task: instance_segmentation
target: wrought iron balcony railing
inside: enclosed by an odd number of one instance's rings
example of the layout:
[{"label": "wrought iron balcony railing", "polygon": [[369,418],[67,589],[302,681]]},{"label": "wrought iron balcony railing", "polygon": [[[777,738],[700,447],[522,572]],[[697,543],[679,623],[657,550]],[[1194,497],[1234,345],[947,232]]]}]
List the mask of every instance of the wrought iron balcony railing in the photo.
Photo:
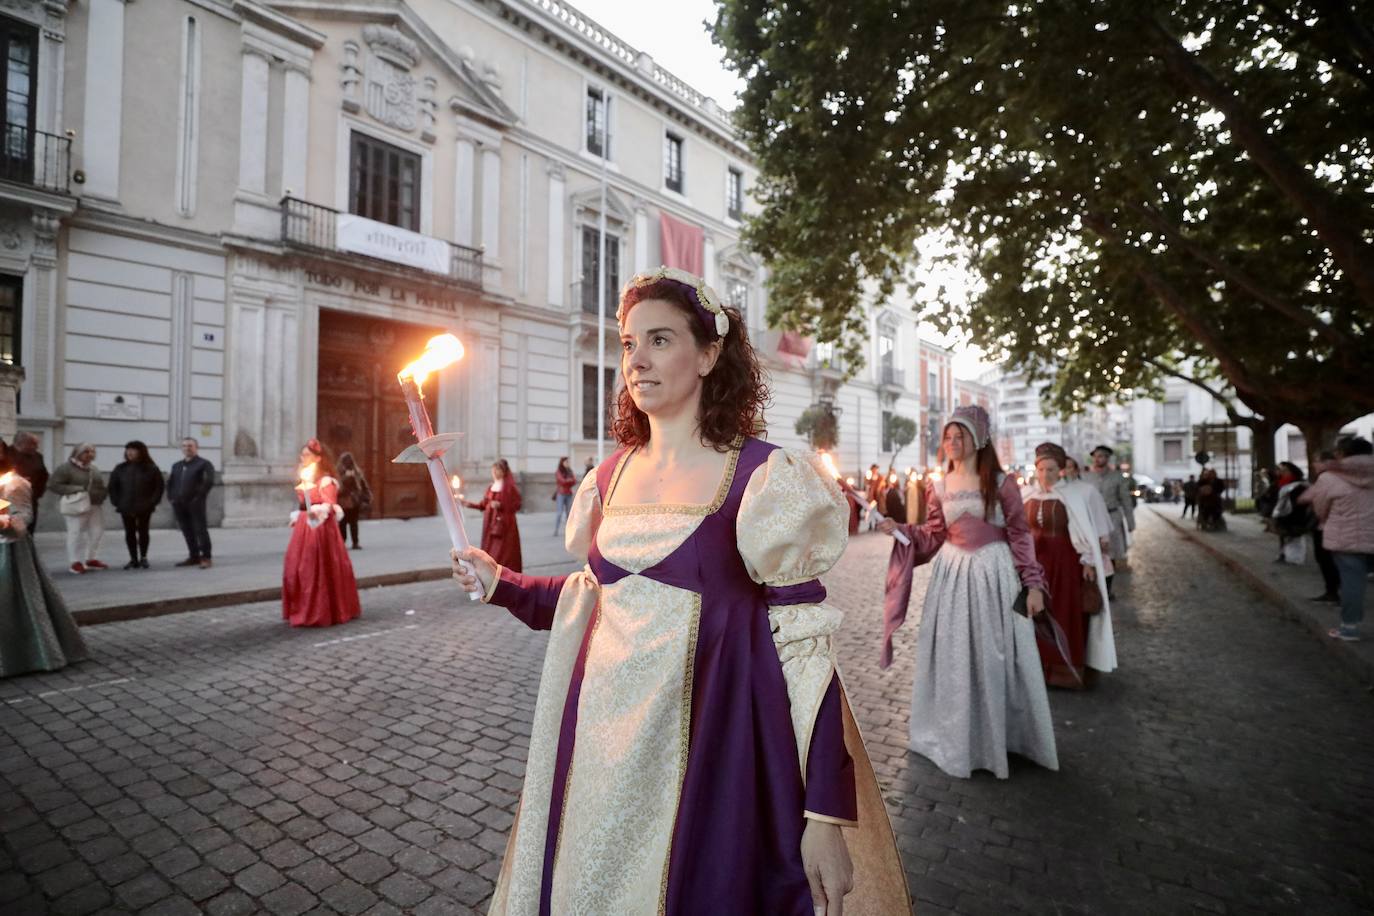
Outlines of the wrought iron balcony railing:
[{"label": "wrought iron balcony railing", "polygon": [[[320,205],[286,196],[281,202],[282,242],[292,246],[372,260],[446,276],[455,283],[477,290],[483,289],[482,250],[415,233],[348,214]],[[361,222],[379,231],[382,236],[394,235],[394,238],[381,238],[379,244],[361,245],[340,238],[339,223],[341,216],[355,223]]]},{"label": "wrought iron balcony railing", "polygon": [[880,366],[879,379],[880,383],[884,385],[901,388],[904,387],[904,371],[898,368],[891,366]]},{"label": "wrought iron balcony railing", "polygon": [[70,138],[29,129],[26,125],[4,124],[0,137],[0,180],[27,185],[63,194],[70,192]]}]

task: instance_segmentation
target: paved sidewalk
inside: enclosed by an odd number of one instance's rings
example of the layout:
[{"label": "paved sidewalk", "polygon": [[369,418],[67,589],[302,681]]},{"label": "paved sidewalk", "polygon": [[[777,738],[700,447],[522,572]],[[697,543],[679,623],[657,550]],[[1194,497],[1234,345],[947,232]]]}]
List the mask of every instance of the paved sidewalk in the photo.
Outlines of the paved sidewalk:
[{"label": "paved sidewalk", "polygon": [[1310,539],[1306,563],[1297,566],[1273,562],[1278,552],[1278,536],[1265,531],[1260,516],[1248,514],[1226,516],[1228,531],[1208,532],[1197,530],[1192,518],[1182,520],[1176,506],[1150,505],[1153,512],[1218,559],[1258,591],[1285,617],[1298,623],[1319,639],[1341,665],[1367,685],[1374,685],[1374,585],[1366,592],[1364,642],[1352,643],[1331,639],[1326,633],[1339,622],[1339,609],[1335,605],[1310,601],[1313,596],[1323,593],[1324,583],[1312,555]]},{"label": "paved sidewalk", "polygon": [[[69,572],[63,531],[42,530],[35,536],[39,554],[78,621],[85,625],[280,598],[283,559],[290,533],[284,522],[280,528],[238,529],[211,529],[215,565],[209,570],[174,566],[187,555],[180,532],[162,529],[152,532],[149,570],[122,570],[127,559],[122,530],[106,531],[98,554],[112,569],[75,575]],[[369,520],[361,522],[360,539],[363,549],[349,552],[360,587],[364,588],[448,577],[448,537],[440,516],[422,518]],[[552,536],[553,512],[520,514],[519,519],[525,571],[541,572],[568,561],[562,538]],[[480,541],[480,514],[465,509],[466,530],[474,542]]]}]

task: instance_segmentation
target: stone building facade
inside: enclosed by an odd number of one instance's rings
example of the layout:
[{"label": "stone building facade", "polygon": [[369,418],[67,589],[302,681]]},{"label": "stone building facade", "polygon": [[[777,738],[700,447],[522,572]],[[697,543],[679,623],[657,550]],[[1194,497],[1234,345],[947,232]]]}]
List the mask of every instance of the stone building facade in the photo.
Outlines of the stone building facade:
[{"label": "stone building facade", "polygon": [[915,321],[907,310],[873,308],[868,364],[852,376],[827,352],[766,328],[766,268],[739,243],[755,167],[717,104],[561,0],[160,0],[14,1],[1,16],[32,52],[31,168],[0,174],[0,316],[10,294],[12,360],[25,370],[17,425],[41,433],[50,465],[80,442],[95,442],[107,471],[128,439],[143,439],[163,469],[176,459],[179,439],[191,434],[222,474],[213,516],[227,525],[278,524],[303,441],[316,435],[334,452],[352,451],[372,481],[380,516],[410,516],[434,511],[427,478],[389,461],[411,436],[394,375],[435,332],[452,331],[465,342],[466,359],[426,387],[438,428],[466,434],[449,461],[463,476],[483,479],[492,460],[505,457],[533,489],[550,480],[558,457],[596,455],[598,339],[607,342],[607,390],[615,385],[615,326],[598,314],[596,288],[604,220],[608,303],[632,273],[661,263],[665,232],[695,234],[706,279],[741,310],[772,374],[771,439],[801,446],[794,423],[806,406],[827,401],[840,409],[842,463],[848,468],[886,459],[885,414],[923,418],[925,375]]}]

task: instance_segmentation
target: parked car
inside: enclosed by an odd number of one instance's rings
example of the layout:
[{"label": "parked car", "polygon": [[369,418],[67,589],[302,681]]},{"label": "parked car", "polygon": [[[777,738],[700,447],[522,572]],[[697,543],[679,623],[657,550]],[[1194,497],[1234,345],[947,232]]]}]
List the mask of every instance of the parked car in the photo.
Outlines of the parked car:
[{"label": "parked car", "polygon": [[1168,491],[1164,485],[1158,483],[1152,478],[1147,475],[1135,474],[1133,478],[1132,496],[1138,501],[1142,500],[1148,503],[1161,502],[1168,498]]}]

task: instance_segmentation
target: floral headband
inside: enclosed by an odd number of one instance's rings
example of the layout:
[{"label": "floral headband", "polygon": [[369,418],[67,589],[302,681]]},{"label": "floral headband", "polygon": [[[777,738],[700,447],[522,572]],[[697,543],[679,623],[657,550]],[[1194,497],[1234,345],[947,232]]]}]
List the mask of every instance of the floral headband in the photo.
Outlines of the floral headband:
[{"label": "floral headband", "polygon": [[622,293],[620,306],[617,311],[617,321],[623,323],[625,310],[625,293],[632,289],[646,286],[665,280],[686,286],[699,317],[709,333],[714,332],[715,336],[723,339],[729,332],[729,319],[725,314],[718,295],[702,278],[681,269],[662,266],[650,272],[638,274],[629,281]]}]

